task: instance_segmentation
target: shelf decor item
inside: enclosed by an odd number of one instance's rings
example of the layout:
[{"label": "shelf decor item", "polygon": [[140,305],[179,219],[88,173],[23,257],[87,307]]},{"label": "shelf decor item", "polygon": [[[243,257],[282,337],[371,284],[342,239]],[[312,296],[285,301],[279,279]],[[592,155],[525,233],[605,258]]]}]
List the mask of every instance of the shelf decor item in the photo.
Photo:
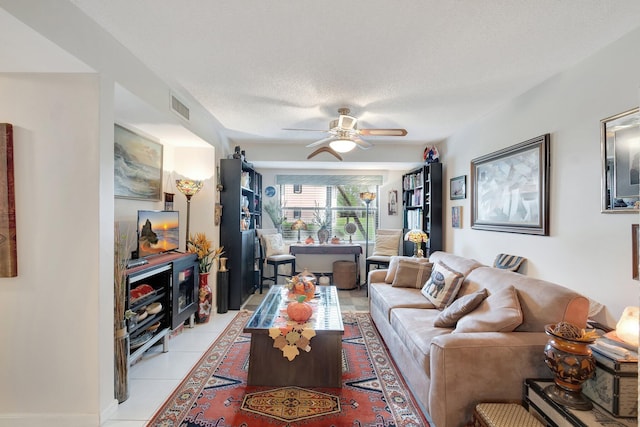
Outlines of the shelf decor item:
[{"label": "shelf decor item", "polygon": [[426,233],[422,230],[418,229],[412,229],[405,234],[404,239],[405,241],[409,241],[415,244],[414,251],[414,257],[423,258],[424,254],[422,247],[422,244],[428,242],[428,237]]},{"label": "shelf decor item", "polygon": [[[189,231],[190,215],[190,206],[191,198],[195,195],[201,190],[203,186],[203,182],[198,180],[184,179],[176,180],[176,184],[179,191],[185,195],[187,200],[187,208],[186,231],[186,240],[188,241],[190,237]],[[187,244],[187,251],[188,249],[188,242]]]},{"label": "shelf decor item", "polygon": [[596,364],[589,345],[593,343],[597,337],[593,331],[587,332],[568,322],[560,322],[556,324],[545,325],[545,332],[550,337],[544,349],[545,362],[554,375],[554,384],[545,388],[545,394],[554,401],[562,405],[579,410],[592,410],[593,403],[582,394],[582,384],[594,374]]}]

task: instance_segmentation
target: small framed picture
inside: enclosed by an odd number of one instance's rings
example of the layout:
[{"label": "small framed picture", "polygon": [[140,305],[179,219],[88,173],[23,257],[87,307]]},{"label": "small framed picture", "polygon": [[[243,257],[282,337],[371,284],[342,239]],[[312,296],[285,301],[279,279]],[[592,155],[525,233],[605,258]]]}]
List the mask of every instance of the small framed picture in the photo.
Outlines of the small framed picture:
[{"label": "small framed picture", "polygon": [[632,263],[633,261],[632,270],[632,275],[634,280],[640,280],[640,255],[639,251],[640,241],[640,229],[639,224],[632,224]]},{"label": "small framed picture", "polygon": [[461,227],[462,219],[461,217],[462,213],[462,207],[460,206],[455,206],[451,208],[452,210],[452,214],[451,218],[452,224],[452,228],[463,228]]},{"label": "small framed picture", "polygon": [[466,199],[466,175],[463,175],[450,179],[450,200]]}]

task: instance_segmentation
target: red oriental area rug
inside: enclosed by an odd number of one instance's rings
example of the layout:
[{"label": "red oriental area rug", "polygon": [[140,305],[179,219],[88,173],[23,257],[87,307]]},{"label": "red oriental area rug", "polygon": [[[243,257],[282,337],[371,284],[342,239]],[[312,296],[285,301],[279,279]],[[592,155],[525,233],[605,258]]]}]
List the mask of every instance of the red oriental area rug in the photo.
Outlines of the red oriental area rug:
[{"label": "red oriental area rug", "polygon": [[402,378],[376,330],[368,313],[343,313],[345,333],[343,337],[343,388],[260,387],[246,385],[250,335],[242,332],[251,312],[240,312],[149,422],[148,426],[177,427],[299,427],[428,427],[429,424]]}]

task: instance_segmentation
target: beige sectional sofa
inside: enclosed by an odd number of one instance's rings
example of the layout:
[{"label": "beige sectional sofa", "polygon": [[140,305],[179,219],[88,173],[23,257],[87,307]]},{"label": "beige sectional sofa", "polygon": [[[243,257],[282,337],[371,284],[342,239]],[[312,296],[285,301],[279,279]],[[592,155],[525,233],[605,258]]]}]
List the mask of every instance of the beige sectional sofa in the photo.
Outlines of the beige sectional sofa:
[{"label": "beige sectional sofa", "polygon": [[[486,296],[475,309],[463,315],[453,327],[435,327],[434,320],[442,321],[443,315],[422,292],[419,285],[412,286],[412,280],[407,280],[407,261],[417,261],[406,257],[393,257],[389,270],[372,270],[368,277],[371,316],[410,388],[437,427],[453,427],[462,426],[471,419],[474,404],[485,401],[520,400],[524,378],[552,377],[544,362],[543,350],[548,338],[544,331],[544,325],[561,321],[569,321],[581,327],[585,326],[588,313],[588,300],[577,293],[559,285],[507,271],[485,266],[474,260],[443,252],[434,252],[428,261],[434,265],[445,266],[463,276],[453,304],[443,312],[448,315],[458,305],[468,310],[466,301],[475,298],[476,292]],[[404,283],[393,282],[397,275],[404,278]]]}]

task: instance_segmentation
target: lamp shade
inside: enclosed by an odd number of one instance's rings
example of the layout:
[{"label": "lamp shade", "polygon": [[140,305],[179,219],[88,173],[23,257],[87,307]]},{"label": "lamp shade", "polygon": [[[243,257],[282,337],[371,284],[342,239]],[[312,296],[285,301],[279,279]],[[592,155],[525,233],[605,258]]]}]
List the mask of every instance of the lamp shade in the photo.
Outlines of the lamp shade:
[{"label": "lamp shade", "polygon": [[404,240],[413,242],[414,243],[421,243],[426,242],[428,241],[428,237],[426,233],[422,230],[418,229],[412,229],[405,234],[404,239]]},{"label": "lamp shade", "polygon": [[375,199],[376,198],[376,194],[372,192],[361,192],[360,195],[360,199],[364,201],[365,203],[369,203]]},{"label": "lamp shade", "polygon": [[332,141],[331,141],[329,145],[334,150],[339,153],[345,153],[351,151],[357,145],[352,140],[346,139],[340,139]]},{"label": "lamp shade", "polygon": [[632,345],[637,348],[639,346],[640,322],[640,307],[629,306],[625,308],[621,317],[616,326],[616,333],[619,338],[626,343]]},{"label": "lamp shade", "polygon": [[184,179],[176,180],[176,185],[179,191],[185,195],[189,197],[195,195],[201,190],[203,186],[203,182],[199,180]]},{"label": "lamp shade", "polygon": [[301,219],[297,219],[291,226],[291,230],[307,230],[307,224],[303,221]]}]

